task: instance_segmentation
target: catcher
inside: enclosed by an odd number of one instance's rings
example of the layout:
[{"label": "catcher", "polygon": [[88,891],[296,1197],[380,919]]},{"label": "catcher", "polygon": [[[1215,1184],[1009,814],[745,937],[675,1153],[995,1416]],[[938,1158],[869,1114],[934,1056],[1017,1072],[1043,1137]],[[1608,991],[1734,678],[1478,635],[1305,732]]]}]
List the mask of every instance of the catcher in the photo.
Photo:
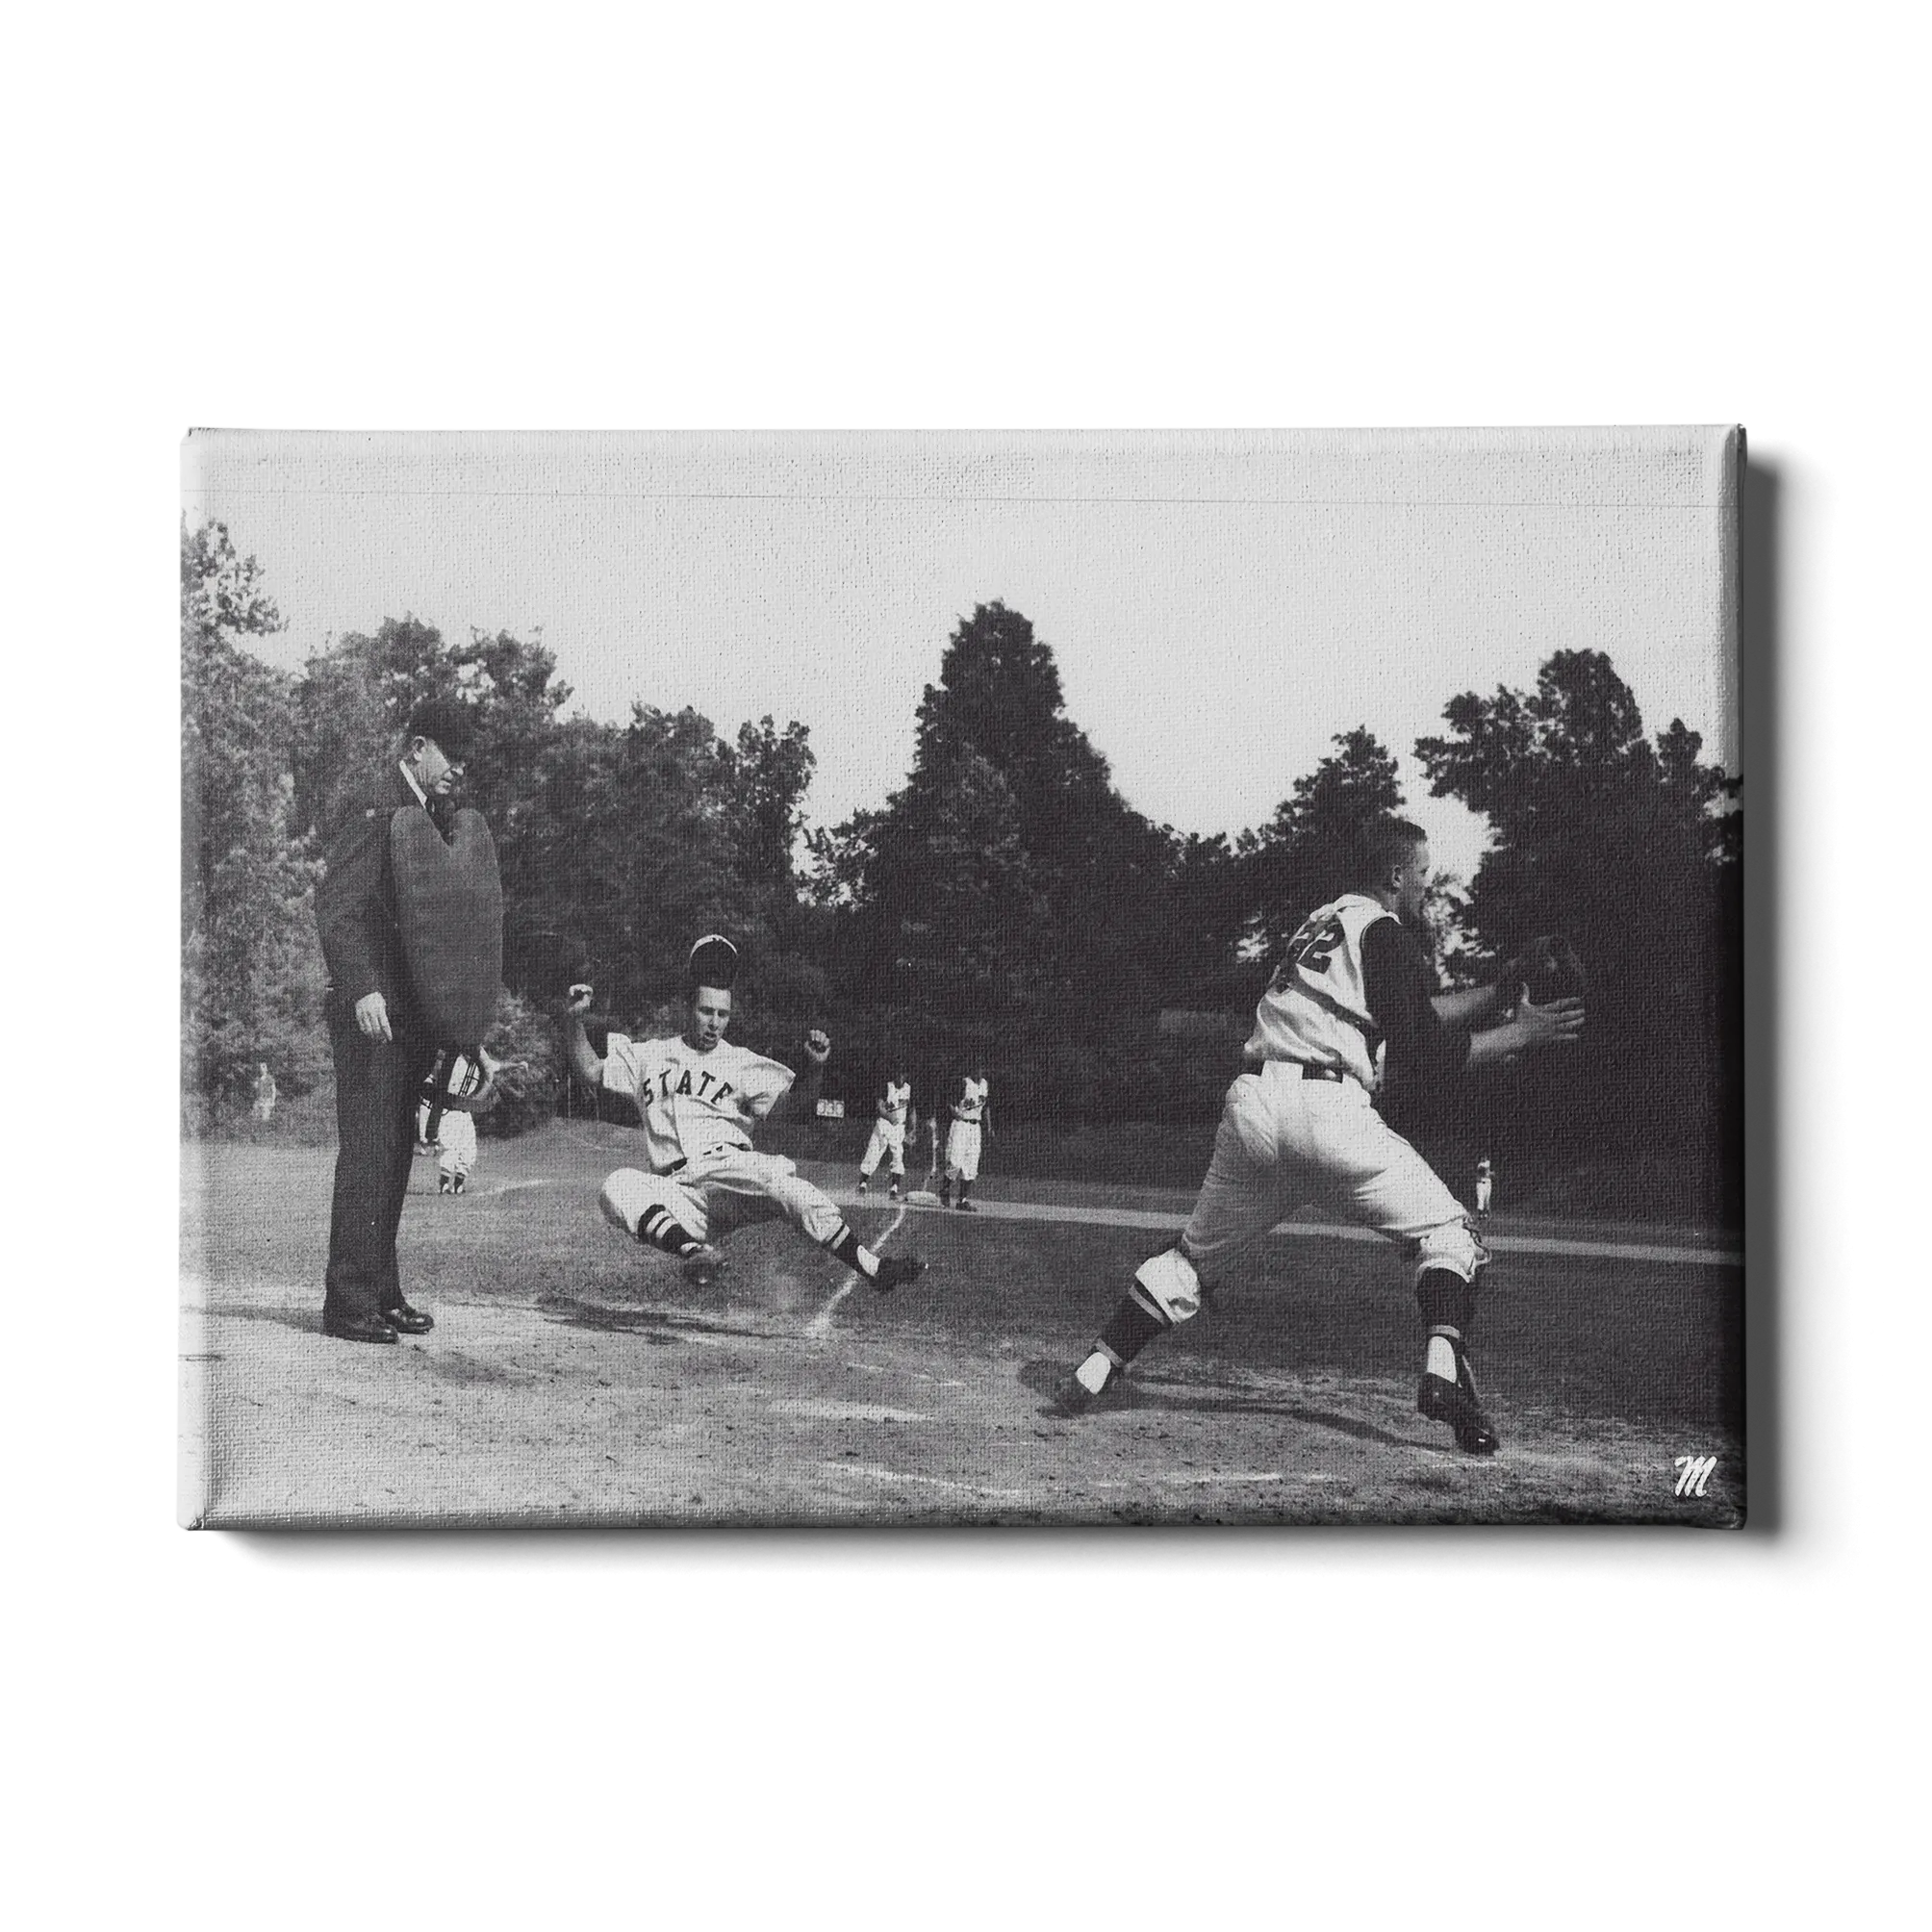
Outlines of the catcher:
[{"label": "catcher", "polygon": [[687,1022],[681,1035],[636,1041],[613,1031],[601,1059],[592,1052],[582,1024],[593,995],[588,984],[572,985],[566,1016],[565,1051],[573,1075],[586,1085],[627,1095],[641,1110],[645,1167],[621,1167],[606,1178],[599,1196],[603,1216],[639,1242],[678,1258],[691,1284],[708,1288],[724,1265],[719,1241],[732,1230],[760,1220],[785,1218],[882,1293],[913,1281],[926,1267],[917,1257],[880,1257],[859,1243],[831,1199],[798,1174],[792,1160],[753,1151],[750,1132],[761,1122],[814,1111],[831,1042],[817,1029],[805,1036],[806,1076],[796,1087],[793,1070],[725,1040],[739,954],[727,938],[708,934],[694,945],[689,958]]},{"label": "catcher", "polygon": [[438,1157],[439,1194],[461,1196],[467,1191],[468,1179],[476,1162],[478,1150],[476,1116],[495,1107],[500,1093],[522,1094],[514,1078],[529,1072],[527,1061],[501,1062],[480,1046],[473,1055],[460,1053],[442,1055],[422,1089],[416,1121],[419,1151],[434,1150]]},{"label": "catcher", "polygon": [[1433,1083],[1578,1040],[1585,1022],[1581,998],[1555,998],[1539,1006],[1512,979],[1457,994],[1438,994],[1429,955],[1416,936],[1431,872],[1426,835],[1411,823],[1376,821],[1360,837],[1355,872],[1359,887],[1316,910],[1297,930],[1260,1003],[1245,1055],[1251,1066],[1228,1090],[1208,1172],[1180,1243],[1144,1263],[1089,1354],[1055,1391],[1055,1407],[1071,1415],[1124,1392],[1124,1369],[1153,1338],[1196,1314],[1225,1263],[1303,1205],[1318,1202],[1406,1245],[1414,1259],[1417,1303],[1429,1332],[1416,1406],[1424,1416],[1446,1423],[1464,1452],[1488,1456],[1499,1446],[1495,1428],[1481,1405],[1467,1355],[1479,1271],[1488,1258],[1461,1205],[1434,1169],[1371,1106],[1379,1050],[1385,1040],[1387,1065]]}]

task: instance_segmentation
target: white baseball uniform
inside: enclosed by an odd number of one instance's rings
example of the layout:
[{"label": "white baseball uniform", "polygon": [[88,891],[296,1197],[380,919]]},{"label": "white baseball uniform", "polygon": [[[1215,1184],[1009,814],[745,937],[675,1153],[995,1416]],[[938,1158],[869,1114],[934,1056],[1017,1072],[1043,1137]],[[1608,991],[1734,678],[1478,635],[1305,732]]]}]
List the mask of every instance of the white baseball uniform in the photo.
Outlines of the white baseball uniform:
[{"label": "white baseball uniform", "polygon": [[1475,1188],[1475,1206],[1478,1212],[1487,1214],[1490,1208],[1493,1186],[1493,1173],[1488,1163],[1485,1161],[1479,1165]]},{"label": "white baseball uniform", "polygon": [[755,1152],[749,1132],[794,1082],[793,1071],[727,1040],[703,1053],[681,1036],[639,1041],[612,1032],[606,1045],[603,1086],[633,1099],[641,1108],[648,1171],[627,1167],[612,1172],[603,1182],[599,1203],[606,1218],[635,1236],[640,1218],[652,1207],[663,1207],[697,1239],[708,1242],[735,1228],[764,1219],[786,1218],[818,1243],[830,1242],[844,1226],[841,1211],[822,1191],[799,1176],[791,1159]]},{"label": "white baseball uniform", "polygon": [[477,1135],[473,1114],[454,1107],[443,1107],[432,1137],[430,1130],[430,1105],[422,1102],[419,1106],[417,1131],[419,1139],[437,1148],[439,1173],[450,1177],[467,1177],[477,1157]]},{"label": "white baseball uniform", "polygon": [[869,1180],[883,1158],[889,1155],[893,1176],[903,1178],[905,1171],[904,1149],[906,1127],[912,1090],[909,1082],[894,1082],[888,1079],[860,1168],[861,1175]]},{"label": "white baseball uniform", "polygon": [[1298,930],[1261,1001],[1245,1055],[1257,1069],[1236,1079],[1228,1090],[1209,1167],[1179,1248],[1155,1257],[1137,1275],[1133,1293],[1167,1322],[1183,1320],[1198,1312],[1204,1277],[1209,1285],[1224,1262],[1303,1206],[1317,1204],[1413,1247],[1418,1274],[1444,1268],[1470,1282],[1486,1257],[1454,1195],[1412,1145],[1389,1128],[1371,1104],[1383,1030],[1368,1002],[1363,942],[1374,928],[1395,915],[1366,895],[1349,894],[1318,909]]},{"label": "white baseball uniform", "polygon": [[486,1054],[441,1053],[423,1086],[416,1120],[417,1140],[439,1150],[439,1174],[454,1182],[466,1178],[477,1159],[477,1135],[471,1106],[483,1098],[495,1068]]},{"label": "white baseball uniform", "polygon": [[953,1105],[945,1156],[947,1172],[965,1182],[977,1180],[981,1145],[981,1126],[989,1093],[989,1080],[968,1077],[962,1082],[961,1096]]}]

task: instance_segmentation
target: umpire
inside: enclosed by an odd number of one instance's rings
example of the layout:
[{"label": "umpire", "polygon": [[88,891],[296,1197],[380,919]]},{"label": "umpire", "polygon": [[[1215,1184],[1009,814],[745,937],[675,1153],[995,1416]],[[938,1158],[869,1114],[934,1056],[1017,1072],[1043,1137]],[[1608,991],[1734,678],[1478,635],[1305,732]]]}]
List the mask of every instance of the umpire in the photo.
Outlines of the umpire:
[{"label": "umpire", "polygon": [[416,1102],[437,1052],[417,1006],[404,959],[390,854],[392,819],[398,809],[423,809],[440,818],[473,745],[473,722],[468,707],[449,699],[419,702],[388,763],[344,784],[332,799],[323,822],[325,875],[317,891],[317,919],[330,983],[326,1010],[335,1072],[339,1151],[336,1164],[322,1321],[323,1334],[346,1341],[394,1344],[400,1334],[420,1335],[434,1327],[431,1316],[410,1307],[401,1290],[394,1247],[413,1161]]}]

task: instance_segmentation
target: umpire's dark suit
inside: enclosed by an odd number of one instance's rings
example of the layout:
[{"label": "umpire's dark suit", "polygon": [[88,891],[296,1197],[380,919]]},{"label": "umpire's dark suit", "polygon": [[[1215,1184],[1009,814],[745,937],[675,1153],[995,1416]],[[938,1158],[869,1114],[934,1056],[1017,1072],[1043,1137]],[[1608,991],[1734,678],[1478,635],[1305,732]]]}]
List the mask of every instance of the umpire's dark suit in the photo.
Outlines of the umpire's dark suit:
[{"label": "umpire's dark suit", "polygon": [[[326,875],[317,891],[317,918],[331,982],[326,1011],[335,1066],[339,1143],[325,1284],[324,1318],[354,1322],[377,1320],[402,1303],[394,1246],[413,1160],[417,1098],[436,1054],[412,995],[402,953],[390,854],[391,821],[397,807],[423,808],[397,762],[347,783],[332,801],[323,825]],[[355,1018],[356,1003],[373,990],[384,994],[393,1038],[387,1041],[363,1035]]]}]

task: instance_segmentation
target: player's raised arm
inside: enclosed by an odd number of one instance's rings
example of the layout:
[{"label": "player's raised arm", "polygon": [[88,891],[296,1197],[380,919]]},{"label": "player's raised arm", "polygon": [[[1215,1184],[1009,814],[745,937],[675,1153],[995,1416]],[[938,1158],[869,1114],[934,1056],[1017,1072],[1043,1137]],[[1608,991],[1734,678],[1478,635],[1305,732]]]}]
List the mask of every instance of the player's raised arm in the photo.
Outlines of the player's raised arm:
[{"label": "player's raised arm", "polygon": [[804,1069],[788,1088],[756,1112],[759,1119],[770,1122],[814,1116],[822,1090],[824,1069],[830,1055],[831,1044],[827,1033],[817,1028],[808,1030],[803,1043]]},{"label": "player's raised arm", "polygon": [[592,1051],[583,1024],[583,1017],[590,1009],[593,998],[593,986],[580,982],[570,987],[569,1001],[563,1018],[563,1041],[566,1058],[572,1073],[582,1084],[595,1089],[602,1087],[605,1062]]},{"label": "player's raised arm", "polygon": [[1438,1018],[1448,1027],[1478,1028],[1499,1017],[1511,1003],[1515,989],[1503,981],[1468,989],[1432,995],[1431,1003]]}]

